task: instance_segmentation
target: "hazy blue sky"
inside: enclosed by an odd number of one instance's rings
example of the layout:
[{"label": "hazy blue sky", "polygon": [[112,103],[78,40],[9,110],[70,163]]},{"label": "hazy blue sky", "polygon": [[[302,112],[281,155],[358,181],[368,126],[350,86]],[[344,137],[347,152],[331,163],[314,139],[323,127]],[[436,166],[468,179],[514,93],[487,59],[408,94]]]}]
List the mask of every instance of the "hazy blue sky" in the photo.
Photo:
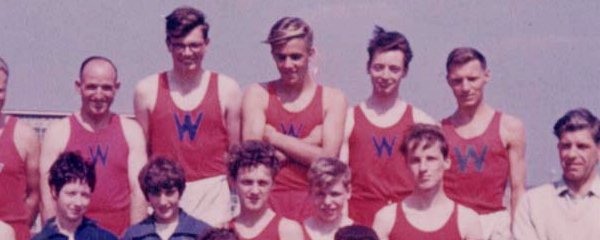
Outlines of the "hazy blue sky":
[{"label": "hazy blue sky", "polygon": [[365,69],[367,57],[366,46],[375,25],[402,32],[408,37],[415,55],[408,75],[401,87],[401,96],[439,120],[455,110],[454,98],[445,82],[445,59],[451,49],[458,46],[474,46],[487,56],[492,78],[486,89],[486,100],[495,107],[521,118],[527,127],[528,184],[538,184],[558,177],[560,172],[554,138],[550,130],[557,118],[570,108],[586,107],[600,115],[598,88],[600,72],[600,1],[376,1],[258,0],[236,1],[125,1],[39,1],[2,0],[0,4],[0,55],[8,61],[11,71],[7,109],[51,111],[71,111],[79,107],[79,97],[75,94],[73,81],[77,78],[80,62],[89,55],[101,54],[113,59],[118,66],[122,87],[113,106],[116,112],[132,113],[133,88],[138,80],[148,75],[170,68],[170,59],[164,43],[164,17],[176,7],[185,4],[200,8],[205,12],[211,25],[209,50],[205,59],[205,67],[235,77],[244,88],[250,83],[273,79],[278,76],[266,45],[260,43],[266,36],[271,25],[282,16],[299,16],[314,27],[317,56],[312,62],[317,81],[343,89],[352,105],[367,97],[371,88]]}]

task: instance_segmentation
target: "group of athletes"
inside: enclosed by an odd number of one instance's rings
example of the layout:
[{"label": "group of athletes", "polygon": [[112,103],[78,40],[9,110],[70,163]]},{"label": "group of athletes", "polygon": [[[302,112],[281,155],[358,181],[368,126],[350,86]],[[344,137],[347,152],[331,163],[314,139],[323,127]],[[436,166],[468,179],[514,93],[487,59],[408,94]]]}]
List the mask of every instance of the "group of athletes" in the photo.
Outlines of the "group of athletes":
[{"label": "group of athletes", "polygon": [[[166,44],[172,58],[172,69],[152,75],[139,81],[135,90],[135,120],[110,112],[111,104],[120,85],[116,67],[110,59],[100,56],[89,57],[81,64],[79,77],[75,85],[81,97],[81,109],[48,127],[40,145],[35,131],[14,117],[0,114],[0,239],[31,239],[30,227],[40,212],[43,228],[32,239],[135,239],[514,239],[600,239],[600,186],[595,170],[600,152],[600,121],[586,109],[571,110],[555,124],[560,161],[564,171],[561,181],[525,192],[526,165],[524,128],[520,119],[492,108],[484,100],[484,89],[491,76],[484,56],[475,48],[463,47],[452,50],[446,62],[447,82],[456,99],[457,110],[439,123],[421,110],[404,101],[399,95],[400,84],[408,72],[412,54],[409,42],[403,34],[377,27],[369,42],[366,69],[371,79],[372,91],[367,99],[348,109],[345,96],[340,90],[317,83],[308,71],[313,49],[313,31],[301,18],[283,17],[274,24],[266,40],[280,75],[276,80],[250,85],[243,94],[235,79],[203,68],[202,62],[210,42],[209,27],[202,12],[192,7],[179,7],[166,17]],[[9,68],[0,58],[0,111],[6,98]],[[504,203],[507,186],[510,201]]]}]

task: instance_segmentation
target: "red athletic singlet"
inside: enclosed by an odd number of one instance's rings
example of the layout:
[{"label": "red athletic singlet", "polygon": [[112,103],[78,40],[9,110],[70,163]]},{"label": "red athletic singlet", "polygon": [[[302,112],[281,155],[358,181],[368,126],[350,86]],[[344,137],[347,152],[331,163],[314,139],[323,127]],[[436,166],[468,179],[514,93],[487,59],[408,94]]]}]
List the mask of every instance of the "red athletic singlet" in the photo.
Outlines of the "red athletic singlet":
[{"label": "red athletic singlet", "polygon": [[238,232],[235,228],[233,221],[230,222],[230,228],[233,229],[240,240],[277,240],[281,239],[279,235],[279,225],[281,221],[282,217],[282,216],[277,214],[273,218],[268,224],[256,237],[252,238],[243,238]]},{"label": "red athletic singlet", "polygon": [[130,224],[130,196],[131,190],[129,185],[128,170],[128,159],[129,151],[128,144],[124,136],[120,117],[114,113],[110,118],[108,126],[95,132],[91,132],[84,128],[74,115],[69,116],[69,120],[71,132],[66,146],[64,151],[77,151],[83,156],[85,160],[94,163],[96,174],[96,185],[93,193],[91,199],[86,216],[97,221],[99,225],[110,231],[116,235],[120,235]]},{"label": "red athletic singlet", "polygon": [[[293,160],[289,160],[286,165],[282,166],[281,170],[276,177],[275,184],[271,193],[269,201],[270,205],[275,212],[293,220],[300,221],[309,216],[311,212],[311,204],[308,198],[308,184],[307,175],[308,167],[297,163]],[[298,112],[291,112],[285,109],[277,96],[273,81],[267,85],[269,96],[269,100],[268,107],[266,111],[266,123],[274,127],[281,133],[299,138],[307,137],[316,126],[323,124],[324,118],[323,114],[322,85],[317,86],[315,94],[310,103],[302,110]]]},{"label": "red athletic singlet", "polygon": [[414,186],[414,181],[402,155],[399,151],[399,147],[407,129],[414,124],[412,109],[412,105],[408,105],[403,115],[394,125],[384,128],[377,127],[368,120],[359,106],[354,107],[354,117],[355,123],[349,139],[349,163],[352,173],[352,196],[349,202],[349,216],[359,224],[367,226],[371,226],[377,211],[388,204],[400,201],[411,193]]},{"label": "red athletic singlet", "polygon": [[183,111],[176,106],[171,98],[166,71],[159,75],[159,86],[155,109],[150,113],[149,136],[151,155],[168,157],[177,160],[185,170],[187,181],[193,181],[224,174],[226,169],[224,157],[229,145],[228,133],[224,123],[218,93],[218,76],[215,72],[211,74],[206,93],[201,103],[191,111]]},{"label": "red athletic singlet", "polygon": [[457,204],[454,204],[453,211],[445,224],[440,228],[434,231],[429,232],[420,230],[416,228],[408,221],[402,208],[402,203],[397,203],[396,220],[389,235],[389,239],[394,240],[396,239],[409,240],[461,240],[461,235],[458,226],[458,211]]},{"label": "red athletic singlet", "polygon": [[6,123],[3,131],[0,136],[0,219],[10,225],[14,230],[18,240],[26,240],[30,239],[27,211],[25,203],[26,197],[26,185],[27,179],[26,164],[19,154],[13,140],[15,127],[17,119],[11,116]]},{"label": "red athletic singlet", "polygon": [[484,133],[478,136],[467,139],[463,138],[457,134],[449,119],[442,120],[442,129],[446,137],[449,144],[449,154],[452,162],[451,168],[444,173],[444,185],[445,191],[450,198],[463,205],[474,210],[480,214],[485,214],[498,211],[505,209],[502,202],[509,175],[509,161],[508,154],[502,142],[500,135],[500,126],[501,112],[496,112]]}]

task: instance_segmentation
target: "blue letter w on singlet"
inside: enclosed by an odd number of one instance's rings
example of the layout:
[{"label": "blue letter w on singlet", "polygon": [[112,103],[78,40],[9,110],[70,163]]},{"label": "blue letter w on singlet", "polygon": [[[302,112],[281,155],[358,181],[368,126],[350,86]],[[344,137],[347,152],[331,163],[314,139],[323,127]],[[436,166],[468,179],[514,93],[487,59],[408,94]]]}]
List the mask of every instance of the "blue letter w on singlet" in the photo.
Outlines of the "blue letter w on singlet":
[{"label": "blue letter w on singlet", "polygon": [[395,144],[396,140],[396,136],[394,136],[391,140],[391,144],[387,137],[384,136],[380,137],[380,138],[379,142],[376,136],[372,136],[372,141],[374,148],[375,146],[376,153],[379,158],[381,158],[385,149],[386,154],[387,152],[388,157],[391,157],[392,153],[393,147]]},{"label": "blue letter w on singlet", "polygon": [[91,146],[88,146],[89,151],[89,155],[91,159],[94,166],[95,166],[99,159],[102,162],[103,166],[107,166],[106,165],[108,154],[108,146],[107,144],[103,150],[100,145],[96,145],[95,148]]},{"label": "blue letter w on singlet", "polygon": [[194,141],[195,137],[203,118],[203,113],[201,112],[197,115],[194,121],[192,123],[192,117],[190,113],[186,112],[184,115],[183,124],[179,117],[175,112],[174,116],[178,133],[179,141],[183,141],[186,131],[188,135],[190,141]]},{"label": "blue letter w on singlet", "polygon": [[481,154],[478,154],[476,150],[473,146],[467,144],[466,153],[463,155],[458,147],[455,147],[454,150],[457,158],[459,170],[461,172],[465,172],[468,164],[469,159],[472,158],[474,161],[475,167],[478,172],[480,172],[483,170],[483,166],[486,156],[488,148],[486,144],[482,149]]},{"label": "blue letter w on singlet", "polygon": [[301,132],[303,127],[303,124],[299,124],[298,128],[297,126],[292,123],[291,123],[286,127],[287,126],[283,123],[280,123],[281,131],[282,133],[286,135],[296,137],[294,138],[299,138]]}]

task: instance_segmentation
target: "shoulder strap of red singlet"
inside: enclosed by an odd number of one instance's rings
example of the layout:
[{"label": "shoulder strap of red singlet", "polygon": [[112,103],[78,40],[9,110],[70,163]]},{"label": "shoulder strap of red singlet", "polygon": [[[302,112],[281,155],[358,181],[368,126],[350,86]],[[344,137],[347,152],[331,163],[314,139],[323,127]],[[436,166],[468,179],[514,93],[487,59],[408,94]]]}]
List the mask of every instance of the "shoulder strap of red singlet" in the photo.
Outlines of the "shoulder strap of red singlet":
[{"label": "shoulder strap of red singlet", "polygon": [[14,134],[14,129],[18,118],[10,116],[12,117],[8,117],[8,121],[6,123],[4,127],[4,129],[0,136],[0,139],[5,138],[5,136],[8,141],[12,142],[12,141]]},{"label": "shoulder strap of red singlet", "polygon": [[494,114],[492,121],[490,124],[490,126],[488,128],[493,130],[499,133],[500,131],[500,122],[502,113],[500,111],[496,111]]}]

